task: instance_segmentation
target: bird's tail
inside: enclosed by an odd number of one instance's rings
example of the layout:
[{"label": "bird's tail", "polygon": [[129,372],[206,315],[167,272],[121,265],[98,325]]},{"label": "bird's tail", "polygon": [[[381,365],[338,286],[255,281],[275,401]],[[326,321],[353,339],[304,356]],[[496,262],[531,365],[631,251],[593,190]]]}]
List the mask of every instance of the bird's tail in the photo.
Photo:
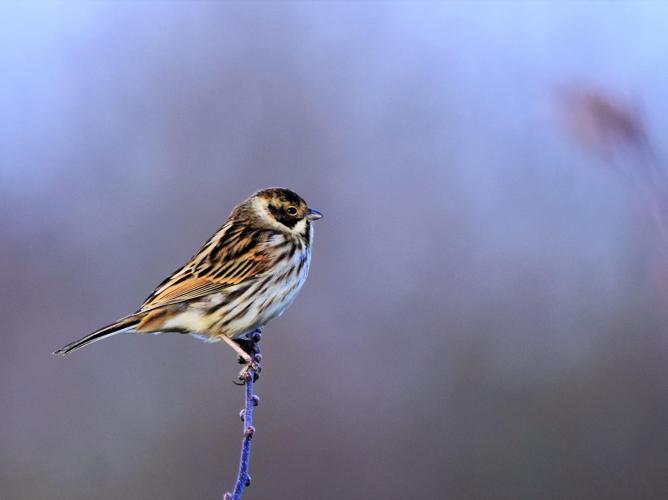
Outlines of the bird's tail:
[{"label": "bird's tail", "polygon": [[141,319],[141,315],[132,315],[123,318],[90,334],[59,349],[53,352],[54,355],[65,355],[86,345],[116,334],[120,333],[138,324]]}]

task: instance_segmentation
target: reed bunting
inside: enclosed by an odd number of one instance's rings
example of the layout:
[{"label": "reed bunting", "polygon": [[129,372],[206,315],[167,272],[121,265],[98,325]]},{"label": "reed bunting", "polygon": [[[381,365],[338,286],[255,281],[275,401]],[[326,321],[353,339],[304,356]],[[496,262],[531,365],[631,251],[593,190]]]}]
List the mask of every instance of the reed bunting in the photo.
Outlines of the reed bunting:
[{"label": "reed bunting", "polygon": [[226,222],[185,265],[162,282],[135,313],[123,318],[57,350],[54,354],[63,355],[104,338],[121,333],[151,333],[174,332],[193,335],[209,342],[226,341],[251,367],[254,360],[240,345],[243,341],[244,335],[261,328],[272,319],[281,315],[295,299],[306,279],[310,267],[313,236],[312,222],[322,217],[321,212],[309,208],[304,200],[293,191],[282,188],[271,188],[257,192],[236,207]]}]

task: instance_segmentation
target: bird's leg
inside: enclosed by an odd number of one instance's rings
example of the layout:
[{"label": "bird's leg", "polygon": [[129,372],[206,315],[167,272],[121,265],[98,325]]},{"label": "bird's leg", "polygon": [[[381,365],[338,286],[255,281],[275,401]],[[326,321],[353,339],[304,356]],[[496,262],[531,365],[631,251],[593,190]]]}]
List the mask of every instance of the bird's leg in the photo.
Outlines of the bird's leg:
[{"label": "bird's leg", "polygon": [[[233,340],[235,343],[239,344],[240,348],[253,360],[245,365],[238,375],[239,385],[242,385],[251,380],[254,382],[258,380],[261,369],[261,359],[262,357],[260,353],[259,342],[261,339],[262,329],[260,328],[244,336]],[[243,364],[244,358],[240,357],[239,362]]]},{"label": "bird's leg", "polygon": [[226,343],[238,354],[240,358],[240,362],[247,364],[254,362],[250,354],[246,352],[238,342],[224,335],[220,338]]},{"label": "bird's leg", "polygon": [[259,343],[261,339],[262,329],[258,329],[244,336],[233,340],[227,337],[223,337],[226,343],[232,347],[239,356],[239,362],[245,365],[238,375],[239,385],[243,385],[251,376],[254,382],[258,379],[261,368],[261,357]]},{"label": "bird's leg", "polygon": [[[260,351],[258,343],[261,339],[262,330],[259,329],[254,331],[249,334],[237,338],[232,340],[246,353],[251,356],[254,356],[260,353]],[[244,359],[240,357],[239,362],[243,364]]]}]

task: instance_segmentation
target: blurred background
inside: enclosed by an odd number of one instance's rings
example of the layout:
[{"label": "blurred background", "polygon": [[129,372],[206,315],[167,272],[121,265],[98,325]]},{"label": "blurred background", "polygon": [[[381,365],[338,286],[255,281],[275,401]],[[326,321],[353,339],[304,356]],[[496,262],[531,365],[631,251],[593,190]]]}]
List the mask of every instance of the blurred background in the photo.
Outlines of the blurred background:
[{"label": "blurred background", "polygon": [[631,2],[348,3],[52,2],[0,5],[0,251],[2,351],[0,355],[0,498],[13,499],[217,499],[232,486],[238,465],[243,391],[231,383],[238,369],[230,349],[179,335],[114,337],[60,360],[50,352],[134,310],[161,280],[180,265],[222,224],[232,207],[255,190],[274,185],[291,187],[327,216],[317,224],[312,274],[294,306],[265,330],[263,369],[247,499],[664,499],[668,497],[668,244],[664,236],[668,123],[667,4]]}]

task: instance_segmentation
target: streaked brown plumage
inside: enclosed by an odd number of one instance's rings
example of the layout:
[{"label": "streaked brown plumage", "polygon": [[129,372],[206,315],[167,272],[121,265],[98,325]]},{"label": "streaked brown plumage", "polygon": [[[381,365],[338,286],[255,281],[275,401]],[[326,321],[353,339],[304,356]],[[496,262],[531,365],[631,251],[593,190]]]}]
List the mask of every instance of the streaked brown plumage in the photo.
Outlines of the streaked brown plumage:
[{"label": "streaked brown plumage", "polygon": [[296,297],[307,276],[310,264],[313,233],[311,222],[323,217],[318,211],[310,209],[301,197],[289,189],[271,188],[257,192],[235,208],[226,222],[185,265],[163,281],[136,312],[79,340],[65,346],[54,353],[64,355],[85,345],[118,333],[130,332],[149,333],[174,332],[191,334],[210,342],[227,341],[246,361],[251,360],[232,340],[264,326],[267,322],[283,313]]}]

